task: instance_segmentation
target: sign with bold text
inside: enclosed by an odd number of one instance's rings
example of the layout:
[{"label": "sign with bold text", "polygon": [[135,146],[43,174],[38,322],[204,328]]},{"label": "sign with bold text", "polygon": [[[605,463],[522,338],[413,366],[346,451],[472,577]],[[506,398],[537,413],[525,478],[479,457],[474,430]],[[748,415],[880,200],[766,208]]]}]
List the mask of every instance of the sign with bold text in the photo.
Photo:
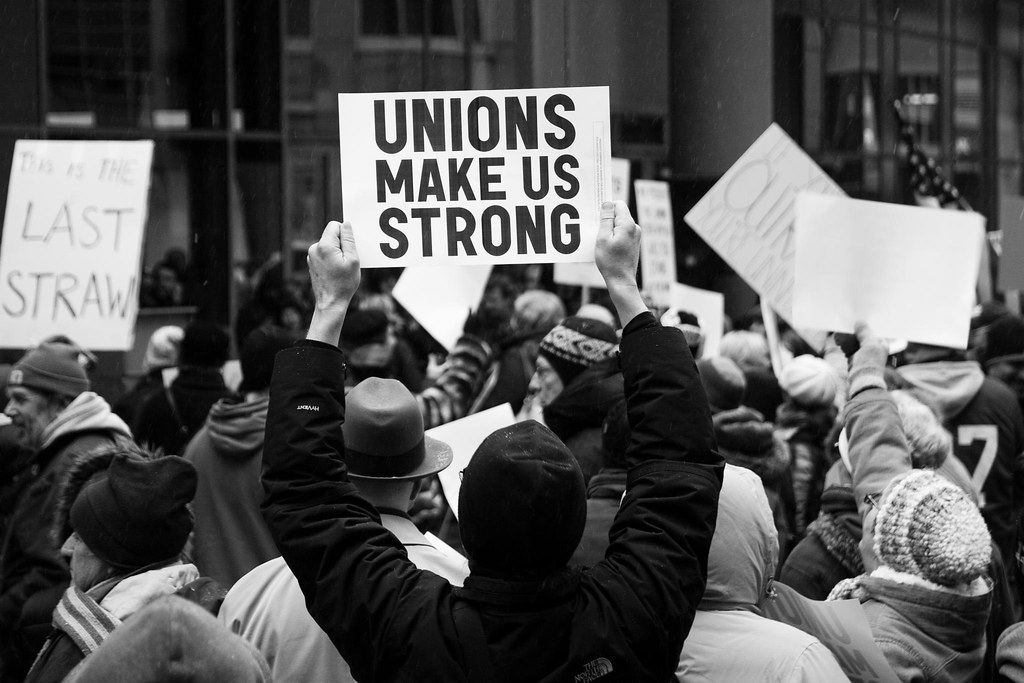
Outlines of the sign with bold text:
[{"label": "sign with bold text", "polygon": [[793,226],[795,218],[795,194],[802,190],[845,197],[843,190],[774,122],[750,147],[685,217],[686,222],[762,297],[768,300],[774,310],[788,322],[793,325],[794,249]]},{"label": "sign with bold text", "polygon": [[90,350],[129,350],[132,346],[139,297],[141,257],[153,150],[153,141],[74,141],[18,140],[15,146],[0,253],[0,347],[27,348],[54,334],[64,334]]},{"label": "sign with bold text", "polygon": [[340,151],[345,219],[353,225],[363,267],[422,265],[566,262],[592,261],[601,201],[610,196],[609,96],[607,87],[549,89],[339,94]]}]

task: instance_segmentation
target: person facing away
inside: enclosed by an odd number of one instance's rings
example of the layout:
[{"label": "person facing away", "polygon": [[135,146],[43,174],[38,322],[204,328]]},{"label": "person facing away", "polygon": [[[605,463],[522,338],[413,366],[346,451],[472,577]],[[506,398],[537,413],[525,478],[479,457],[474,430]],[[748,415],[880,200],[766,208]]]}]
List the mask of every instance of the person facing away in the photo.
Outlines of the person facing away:
[{"label": "person facing away", "polygon": [[[346,460],[349,476],[358,493],[378,511],[382,526],[395,536],[417,568],[433,572],[455,586],[461,586],[469,572],[466,560],[454,552],[442,551],[412,523],[407,510],[424,477],[429,477],[448,467],[453,457],[450,446],[424,434],[423,423],[415,397],[396,379],[368,378],[354,387],[346,396],[347,411],[343,429],[347,447]],[[300,585],[282,557],[267,561],[241,578],[229,591],[217,616],[223,625],[256,646],[266,659],[277,683],[323,681],[342,683],[354,680],[346,663],[307,610]]]},{"label": "person facing away", "polygon": [[251,332],[243,344],[240,355],[242,379],[239,389],[240,396],[224,397],[214,404],[204,425],[186,447],[183,455],[198,471],[198,484],[194,507],[196,521],[193,537],[193,557],[202,572],[228,588],[246,572],[279,554],[259,509],[263,494],[260,478],[270,380],[275,354],[294,342],[294,336],[279,328],[264,326]]},{"label": "person facing away", "polygon": [[379,514],[348,480],[346,442],[340,427],[344,419],[343,356],[336,346],[346,309],[359,281],[359,265],[351,225],[331,222],[308,254],[317,307],[306,341],[278,356],[272,383],[264,473],[264,514],[286,561],[296,574],[308,608],[360,681],[535,681],[544,680],[665,681],[671,678],[705,584],[707,554],[714,528],[723,465],[716,449],[706,400],[681,332],[661,327],[643,303],[636,281],[640,233],[623,202],[604,203],[595,256],[620,319],[627,322],[622,338],[621,361],[631,433],[628,455],[631,478],[612,531],[607,558],[585,573],[566,567],[586,520],[583,476],[570,451],[546,428],[533,420],[516,424],[487,435],[463,471],[459,500],[460,532],[471,570],[461,590],[431,572],[418,569],[408,558],[400,541],[380,524]]},{"label": "person facing away", "polygon": [[58,496],[58,486],[72,462],[74,454],[90,452],[130,441],[131,433],[127,425],[113,413],[104,399],[90,390],[89,378],[78,359],[81,350],[76,346],[60,343],[45,343],[26,353],[12,368],[8,380],[6,414],[11,420],[21,446],[30,453],[27,479],[21,484],[0,548],[0,681],[21,681],[49,631],[50,616],[70,578],[66,564],[59,554],[60,544],[51,539],[49,531]]}]

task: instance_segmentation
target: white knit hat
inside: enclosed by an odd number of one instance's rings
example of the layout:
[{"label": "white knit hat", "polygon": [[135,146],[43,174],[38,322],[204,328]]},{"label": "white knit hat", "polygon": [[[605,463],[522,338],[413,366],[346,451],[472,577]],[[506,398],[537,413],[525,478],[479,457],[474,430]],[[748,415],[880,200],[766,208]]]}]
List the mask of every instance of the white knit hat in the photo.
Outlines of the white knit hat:
[{"label": "white knit hat", "polygon": [[779,378],[779,385],[794,402],[807,408],[816,408],[830,405],[834,401],[837,389],[837,382],[835,374],[830,365],[824,360],[815,356],[804,354],[796,357],[786,364]]}]

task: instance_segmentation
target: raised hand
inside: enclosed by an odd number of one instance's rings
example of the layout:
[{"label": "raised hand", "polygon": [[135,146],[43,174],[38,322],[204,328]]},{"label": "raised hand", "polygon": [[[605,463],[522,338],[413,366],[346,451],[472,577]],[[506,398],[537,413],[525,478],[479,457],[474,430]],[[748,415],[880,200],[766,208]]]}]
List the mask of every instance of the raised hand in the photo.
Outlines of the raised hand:
[{"label": "raised hand", "polygon": [[326,226],[319,241],[310,246],[307,255],[307,260],[316,307],[307,337],[333,345],[337,344],[348,307],[359,285],[360,279],[359,260],[351,224],[331,221]]},{"label": "raised hand", "polygon": [[640,249],[641,229],[634,221],[625,203],[621,201],[603,203],[601,209],[601,219],[595,249],[595,262],[605,281],[611,299],[616,308],[619,319],[624,326],[638,314],[645,312],[647,308],[639,292],[636,277]]}]

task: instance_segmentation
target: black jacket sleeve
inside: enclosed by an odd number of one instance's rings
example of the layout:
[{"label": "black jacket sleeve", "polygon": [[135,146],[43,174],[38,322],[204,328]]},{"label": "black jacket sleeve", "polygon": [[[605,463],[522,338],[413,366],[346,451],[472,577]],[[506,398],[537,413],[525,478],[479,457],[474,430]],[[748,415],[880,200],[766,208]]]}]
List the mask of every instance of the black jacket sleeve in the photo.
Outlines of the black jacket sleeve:
[{"label": "black jacket sleeve", "polygon": [[632,320],[624,329],[620,352],[631,435],[627,455],[631,465],[625,497],[610,532],[610,543],[605,559],[588,574],[600,591],[620,595],[613,607],[627,623],[644,624],[648,634],[638,639],[645,651],[638,653],[655,670],[662,668],[667,679],[674,667],[706,585],[708,551],[715,528],[724,463],[716,448],[708,403],[694,361],[679,330],[662,326],[647,312]]}]

